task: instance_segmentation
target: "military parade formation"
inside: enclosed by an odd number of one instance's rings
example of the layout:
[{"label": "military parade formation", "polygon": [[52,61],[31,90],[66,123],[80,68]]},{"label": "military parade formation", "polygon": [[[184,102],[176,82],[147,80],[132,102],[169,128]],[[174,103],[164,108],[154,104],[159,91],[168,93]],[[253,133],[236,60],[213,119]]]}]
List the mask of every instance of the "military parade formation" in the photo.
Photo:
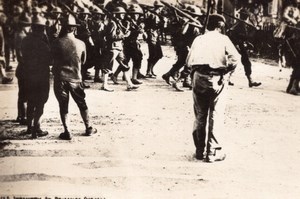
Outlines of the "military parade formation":
[{"label": "military parade formation", "polygon": [[[238,62],[242,63],[249,87],[259,87],[262,83],[253,81],[249,49],[249,30],[257,25],[249,22],[252,15],[246,5],[240,6],[238,17],[231,16],[236,22],[230,27],[226,20],[224,13],[215,9],[217,1],[209,0],[205,8],[192,4],[178,2],[174,5],[165,1],[155,0],[152,6],[133,1],[129,5],[121,0],[112,0],[108,2],[96,0],[22,0],[24,1],[3,2],[0,21],[0,28],[1,52],[0,56],[2,84],[10,84],[14,79],[7,76],[6,72],[12,70],[9,63],[11,58],[17,61],[16,75],[18,82],[18,112],[17,121],[22,125],[27,125],[26,134],[32,135],[33,140],[49,134],[41,129],[40,119],[43,114],[44,105],[48,101],[50,85],[50,76],[54,76],[54,92],[59,105],[61,119],[64,129],[59,138],[65,140],[71,140],[72,136],[68,128],[68,107],[70,95],[76,103],[86,129],[84,135],[89,136],[98,132],[90,123],[88,107],[85,100],[85,89],[91,87],[86,80],[92,80],[96,83],[101,83],[99,89],[108,92],[115,92],[109,85],[109,81],[119,85],[120,72],[125,83],[127,91],[138,90],[143,83],[144,78],[157,78],[155,67],[158,61],[164,57],[161,45],[166,42],[169,37],[177,57],[176,61],[161,78],[177,91],[183,91],[181,85],[192,90],[194,98],[195,121],[193,135],[196,148],[196,158],[210,162],[224,160],[226,156],[222,151],[220,130],[224,119],[218,117],[225,113],[220,105],[227,85],[234,85],[230,78]],[[300,54],[298,30],[297,25],[300,19],[300,15],[297,0],[286,2],[286,7],[283,12],[282,22],[274,32],[274,40],[278,43],[279,59],[283,63],[288,62],[293,69],[287,93],[295,95],[299,94],[300,63],[298,58]],[[141,47],[141,42],[145,42],[148,47],[146,74],[141,73],[143,54]],[[94,69],[94,73],[90,73],[90,69]]]}]

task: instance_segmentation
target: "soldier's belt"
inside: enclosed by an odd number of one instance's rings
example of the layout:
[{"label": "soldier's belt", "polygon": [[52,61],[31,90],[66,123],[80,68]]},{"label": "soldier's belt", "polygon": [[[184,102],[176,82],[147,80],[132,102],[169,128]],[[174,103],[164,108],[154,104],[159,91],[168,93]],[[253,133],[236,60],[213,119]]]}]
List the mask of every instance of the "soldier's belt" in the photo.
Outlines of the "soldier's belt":
[{"label": "soldier's belt", "polygon": [[204,64],[205,65],[193,65],[192,67],[192,71],[196,71],[200,73],[201,74],[211,76],[219,76],[224,74],[224,70],[222,69],[216,69],[212,68],[208,65]]}]

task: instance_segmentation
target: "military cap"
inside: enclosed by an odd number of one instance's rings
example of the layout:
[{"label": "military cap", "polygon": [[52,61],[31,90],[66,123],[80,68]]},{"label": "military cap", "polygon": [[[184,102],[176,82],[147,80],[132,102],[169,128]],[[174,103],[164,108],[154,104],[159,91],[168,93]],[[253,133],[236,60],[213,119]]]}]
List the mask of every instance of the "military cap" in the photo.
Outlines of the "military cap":
[{"label": "military cap", "polygon": [[44,17],[37,15],[38,16],[33,16],[32,19],[32,25],[35,25],[46,26],[46,19]]},{"label": "military cap", "polygon": [[22,13],[19,19],[19,23],[25,25],[30,25],[32,22],[31,18],[27,15],[29,14],[23,13]]}]

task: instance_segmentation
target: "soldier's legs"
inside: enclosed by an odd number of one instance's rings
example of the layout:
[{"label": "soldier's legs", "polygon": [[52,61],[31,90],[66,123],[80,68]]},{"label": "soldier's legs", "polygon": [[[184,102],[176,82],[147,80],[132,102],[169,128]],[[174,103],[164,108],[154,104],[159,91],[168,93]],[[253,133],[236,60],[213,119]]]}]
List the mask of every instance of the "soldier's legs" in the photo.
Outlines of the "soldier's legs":
[{"label": "soldier's legs", "polygon": [[18,95],[18,103],[17,101],[18,107],[18,111],[17,122],[20,122],[20,124],[26,124],[26,104],[27,100],[26,93],[27,95],[25,84],[26,84],[24,80],[25,79],[19,78],[18,81],[18,86],[19,90]]},{"label": "soldier's legs", "polygon": [[137,49],[136,52],[135,50],[132,56],[133,68],[132,67],[133,72],[132,77],[132,82],[135,84],[142,84],[142,82],[138,80],[138,75],[141,68],[142,60],[143,55],[141,51]]}]

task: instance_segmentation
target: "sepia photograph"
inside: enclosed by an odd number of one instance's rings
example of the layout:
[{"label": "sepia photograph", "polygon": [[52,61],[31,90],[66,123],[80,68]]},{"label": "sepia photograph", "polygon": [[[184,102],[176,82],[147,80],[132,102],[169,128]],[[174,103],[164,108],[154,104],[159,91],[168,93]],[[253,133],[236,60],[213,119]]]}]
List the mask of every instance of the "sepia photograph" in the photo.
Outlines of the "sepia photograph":
[{"label": "sepia photograph", "polygon": [[300,197],[300,87],[300,0],[0,0],[0,199],[160,199],[169,198],[188,199],[192,198],[223,199],[294,199]]}]

